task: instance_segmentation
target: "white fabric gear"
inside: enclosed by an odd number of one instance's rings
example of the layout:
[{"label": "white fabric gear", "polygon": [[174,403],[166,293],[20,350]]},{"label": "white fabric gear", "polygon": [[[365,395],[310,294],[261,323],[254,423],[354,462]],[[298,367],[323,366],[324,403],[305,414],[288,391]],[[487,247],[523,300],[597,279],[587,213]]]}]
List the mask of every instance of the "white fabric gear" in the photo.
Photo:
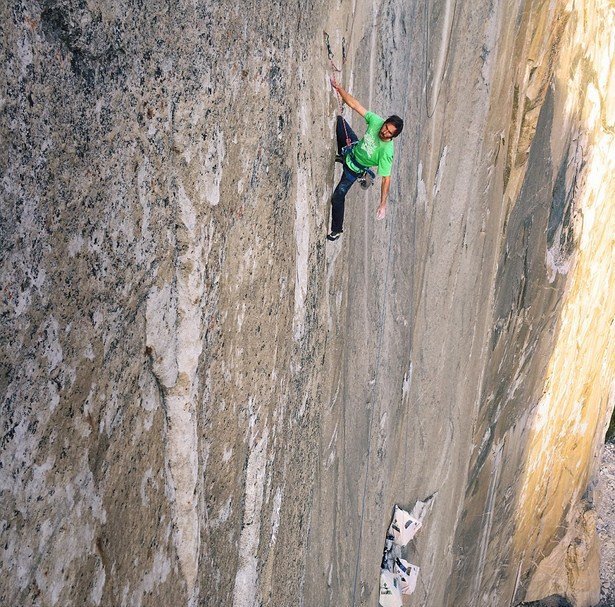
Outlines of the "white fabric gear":
[{"label": "white fabric gear", "polygon": [[383,607],[403,607],[403,601],[401,587],[401,579],[399,575],[389,571],[381,570],[380,581],[380,585],[379,604]]},{"label": "white fabric gear", "polygon": [[413,517],[407,512],[401,509],[396,504],[393,518],[387,535],[392,537],[395,544],[402,546],[406,546],[409,541],[411,540],[422,525],[421,521]]},{"label": "white fabric gear", "polygon": [[397,557],[393,571],[400,576],[402,594],[409,595],[415,591],[420,568],[418,566],[414,565],[403,559]]}]

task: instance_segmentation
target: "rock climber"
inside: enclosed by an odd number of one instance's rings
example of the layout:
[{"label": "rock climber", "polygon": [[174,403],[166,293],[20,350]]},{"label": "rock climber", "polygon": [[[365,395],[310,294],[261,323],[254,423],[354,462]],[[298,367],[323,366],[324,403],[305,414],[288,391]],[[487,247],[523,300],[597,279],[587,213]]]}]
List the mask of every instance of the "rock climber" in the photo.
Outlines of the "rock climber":
[{"label": "rock climber", "polygon": [[338,158],[343,166],[343,174],[332,196],[332,216],[331,231],[326,238],[331,241],[337,240],[343,232],[344,206],[346,194],[354,182],[365,174],[371,167],[376,166],[379,174],[382,178],[380,200],[376,215],[379,220],[385,218],[388,193],[390,186],[390,176],[394,153],[393,139],[401,134],[403,127],[403,121],[399,116],[393,115],[386,120],[374,113],[365,109],[355,98],[342,88],[335,79],[331,77],[331,85],[337,91],[343,102],[365,119],[368,128],[363,138],[359,139],[341,115],[337,116],[336,132],[338,149]]}]

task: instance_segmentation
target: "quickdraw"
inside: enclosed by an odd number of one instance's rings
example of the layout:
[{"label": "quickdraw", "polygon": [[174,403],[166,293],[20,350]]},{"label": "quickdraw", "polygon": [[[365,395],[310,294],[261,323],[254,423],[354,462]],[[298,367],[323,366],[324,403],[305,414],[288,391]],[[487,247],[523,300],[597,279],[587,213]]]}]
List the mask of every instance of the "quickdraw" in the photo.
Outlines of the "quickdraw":
[{"label": "quickdraw", "polygon": [[331,49],[330,40],[329,34],[325,30],[324,34],[326,47],[327,47],[328,58],[332,67],[333,71],[340,73],[346,61],[346,45],[345,38],[342,38],[342,68],[338,68],[333,61],[334,55]]}]

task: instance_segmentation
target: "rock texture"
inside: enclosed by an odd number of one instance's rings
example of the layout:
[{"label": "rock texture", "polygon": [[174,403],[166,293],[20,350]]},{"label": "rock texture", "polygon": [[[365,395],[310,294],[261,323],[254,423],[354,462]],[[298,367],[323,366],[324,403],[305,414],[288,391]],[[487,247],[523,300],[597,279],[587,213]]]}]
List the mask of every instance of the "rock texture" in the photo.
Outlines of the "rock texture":
[{"label": "rock texture", "polygon": [[[316,3],[139,3],[16,0],[1,5],[3,82],[0,96],[2,277],[0,603],[10,605],[230,605],[372,605],[376,602],[381,549],[392,508],[432,496],[430,513],[411,550],[421,572],[415,603],[431,607],[511,605],[559,594],[576,607],[588,607],[600,600],[592,480],[615,398],[615,271],[613,237],[615,233],[615,14],[608,0],[458,3],[453,0]],[[377,189],[350,193],[343,240],[325,244],[334,174],[333,126],[335,113],[323,29],[328,32],[338,66],[344,39],[349,58],[338,77],[368,108],[404,116],[407,126],[398,141],[387,219],[376,223]]]},{"label": "rock texture", "polygon": [[597,530],[601,545],[601,563],[600,567],[601,587],[601,601],[598,607],[608,607],[615,604],[615,473],[615,443],[611,441],[606,444],[604,450],[599,472],[596,490],[596,499],[598,519]]}]

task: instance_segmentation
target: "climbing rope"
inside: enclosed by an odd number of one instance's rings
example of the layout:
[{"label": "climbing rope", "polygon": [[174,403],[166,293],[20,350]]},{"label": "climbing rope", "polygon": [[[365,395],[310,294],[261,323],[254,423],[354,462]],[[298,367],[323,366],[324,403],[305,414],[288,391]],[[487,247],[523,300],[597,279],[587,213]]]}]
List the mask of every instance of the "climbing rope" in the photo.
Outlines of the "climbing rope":
[{"label": "climbing rope", "polygon": [[[335,81],[335,75],[341,73],[346,62],[347,56],[346,42],[344,36],[342,39],[342,60],[341,67],[337,67],[334,61],[334,56],[331,47],[329,34],[325,31],[324,32],[325,43],[327,50],[328,58],[332,72],[331,78]],[[336,95],[338,106],[338,114],[342,117],[344,104],[339,92],[336,90]],[[351,144],[352,142],[348,134],[345,121],[343,121],[343,125],[345,136],[347,146]]]},{"label": "climbing rope", "polygon": [[[386,256],[386,264],[382,288],[383,298],[376,327],[377,333],[374,364],[375,368],[369,396],[369,401],[371,405],[368,422],[367,452],[365,456],[365,473],[361,503],[359,538],[356,553],[355,569],[352,590],[352,600],[348,607],[357,607],[357,593],[360,575],[360,564],[369,477],[372,454],[372,429],[376,412],[377,392],[383,367],[382,363],[385,335],[386,313],[388,302],[389,285],[392,278],[394,259],[394,242],[393,231],[389,231]],[[402,137],[398,144],[400,157],[407,145],[413,145],[413,158],[417,158],[419,153],[419,145],[423,138],[420,123],[414,137]],[[418,237],[416,231],[416,210],[413,205],[413,222],[415,229],[413,242],[418,242]],[[409,96],[407,96],[404,101],[402,116],[407,114],[408,110]],[[408,348],[408,357],[411,361],[414,348],[414,344],[411,339]],[[388,212],[395,213],[398,205],[393,205]],[[424,275],[420,279],[420,284],[424,283]],[[410,434],[404,433],[407,442]],[[363,249],[367,251],[367,243]],[[396,224],[395,219],[391,223]],[[406,443],[405,452],[408,448]],[[439,489],[434,494],[441,490]],[[425,501],[429,500],[430,496]]]}]

